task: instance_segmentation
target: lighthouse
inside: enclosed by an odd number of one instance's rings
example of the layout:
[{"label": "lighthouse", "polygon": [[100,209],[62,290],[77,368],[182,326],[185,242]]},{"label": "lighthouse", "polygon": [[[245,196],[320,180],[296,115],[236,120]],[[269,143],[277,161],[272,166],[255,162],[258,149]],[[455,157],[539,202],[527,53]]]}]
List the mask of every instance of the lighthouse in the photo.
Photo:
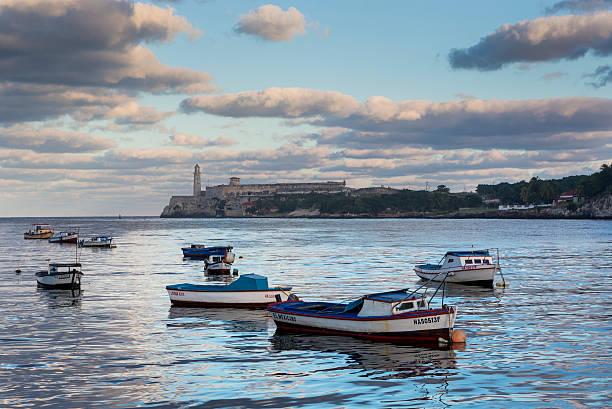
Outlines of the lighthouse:
[{"label": "lighthouse", "polygon": [[201,190],[201,179],[200,168],[198,164],[196,164],[194,168],[193,192],[194,199],[198,200],[200,196]]}]

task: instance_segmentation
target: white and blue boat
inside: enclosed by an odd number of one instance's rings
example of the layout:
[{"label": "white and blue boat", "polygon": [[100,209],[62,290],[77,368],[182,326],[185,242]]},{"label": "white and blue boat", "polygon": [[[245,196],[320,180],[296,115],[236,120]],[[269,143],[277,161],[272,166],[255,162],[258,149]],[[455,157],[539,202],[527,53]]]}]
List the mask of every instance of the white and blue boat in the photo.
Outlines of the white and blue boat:
[{"label": "white and blue boat", "polygon": [[284,302],[289,299],[292,287],[269,287],[267,277],[255,274],[244,274],[228,285],[205,285],[185,283],[165,286],[173,306],[192,307],[219,307],[242,308],[264,308],[273,303]]},{"label": "white and blue boat", "polygon": [[86,247],[107,248],[114,248],[117,246],[113,242],[113,238],[109,236],[96,236],[88,239],[84,239],[79,241],[79,247]]},{"label": "white and blue boat", "polygon": [[74,263],[49,263],[48,270],[37,272],[36,275],[37,284],[41,287],[47,288],[64,289],[73,289],[80,288],[81,282],[81,277],[83,274],[81,270],[81,263],[76,262]]},{"label": "white and blue boat", "polygon": [[428,264],[416,265],[414,269],[415,273],[421,278],[425,280],[432,281],[488,286],[492,286],[494,278],[495,272],[500,270],[499,261],[495,262],[488,250],[474,250],[470,251],[448,251],[438,264]]},{"label": "white and blue boat", "polygon": [[370,339],[412,343],[427,342],[441,342],[450,343],[457,312],[456,307],[443,305],[439,308],[431,308],[423,295],[404,289],[366,295],[347,304],[326,302],[289,302],[272,304],[267,308],[280,331],[304,332],[324,334],[347,335]]}]

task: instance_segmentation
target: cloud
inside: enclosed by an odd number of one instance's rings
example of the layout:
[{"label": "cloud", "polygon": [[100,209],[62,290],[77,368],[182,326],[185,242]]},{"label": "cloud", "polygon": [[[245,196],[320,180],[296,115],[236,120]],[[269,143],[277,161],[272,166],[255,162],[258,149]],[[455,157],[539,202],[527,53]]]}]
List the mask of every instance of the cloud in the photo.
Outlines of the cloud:
[{"label": "cloud", "polygon": [[605,9],[612,7],[612,0],[565,0],[555,3],[553,6],[546,8],[546,14],[555,14],[561,11],[577,11],[581,12]]},{"label": "cloud", "polygon": [[518,23],[502,25],[497,31],[482,38],[479,43],[471,47],[463,49],[452,49],[448,55],[449,63],[453,69],[477,69],[482,71],[497,70],[508,64],[522,62],[554,61],[563,59],[572,60],[582,57],[590,51],[598,56],[606,56],[612,54],[612,11],[601,11],[592,14],[543,17],[528,21],[522,21]]},{"label": "cloud", "polygon": [[601,146],[607,136],[580,138],[588,132],[609,132],[612,127],[612,99],[576,97],[504,101],[473,99],[443,102],[419,101],[393,101],[384,97],[373,97],[361,104],[352,97],[334,92],[292,88],[283,89],[274,88],[258,92],[192,97],[181,102],[181,109],[187,112],[201,111],[217,115],[233,117],[275,117],[293,119],[300,117],[312,117],[311,125],[345,128],[346,132],[322,135],[317,139],[319,143],[341,146],[369,146],[383,143],[395,146],[433,146],[441,148],[462,148],[485,149],[500,147],[511,149],[563,149],[582,145]]},{"label": "cloud", "polygon": [[6,128],[0,128],[0,147],[14,149],[25,149],[40,153],[72,153],[95,152],[117,147],[115,141],[98,136],[78,132],[47,128],[41,129],[19,125],[14,125]]},{"label": "cloud", "polygon": [[224,146],[230,146],[238,143],[232,138],[223,136],[213,139],[206,139],[200,136],[187,134],[183,133],[177,133],[179,134],[170,135],[170,141],[165,144],[171,146],[182,146],[201,147]]},{"label": "cloud", "polygon": [[172,42],[179,33],[194,38],[201,33],[183,17],[175,15],[173,8],[163,8],[149,4],[110,0],[30,0],[4,2],[0,10],[0,57],[0,71],[5,81],[37,84],[110,87],[149,92],[209,92],[214,88],[210,74],[179,67],[171,67],[161,63],[150,50],[139,43]]},{"label": "cloud", "polygon": [[605,86],[609,83],[612,83],[612,67],[609,65],[602,65],[597,68],[592,74],[587,74],[583,77],[588,78],[593,78],[593,81],[588,83],[596,88],[600,88]]},{"label": "cloud", "polygon": [[543,79],[548,80],[549,80],[566,77],[567,75],[567,73],[561,72],[552,72],[554,73],[550,73],[543,76]]},{"label": "cloud", "polygon": [[110,109],[104,113],[103,118],[108,119],[116,119],[116,122],[121,125],[142,124],[153,124],[161,121],[175,114],[175,112],[169,111],[159,111],[152,107],[147,107],[139,106],[134,100],[127,103]]},{"label": "cloud", "polygon": [[280,7],[271,4],[267,4],[249,12],[247,15],[240,16],[239,20],[234,30],[235,32],[245,34],[256,36],[264,40],[280,42],[283,41],[291,41],[295,35],[302,35],[306,33],[305,27],[306,23],[304,16],[294,7],[289,7],[287,11],[283,11]]},{"label": "cloud", "polygon": [[221,95],[195,96],[181,102],[180,107],[183,112],[189,113],[201,111],[217,115],[235,117],[249,117],[253,116],[268,117],[295,117],[316,115],[321,113],[334,115],[345,116],[357,109],[360,103],[352,97],[344,95],[338,92],[313,90],[300,88],[269,88],[263,91]]}]

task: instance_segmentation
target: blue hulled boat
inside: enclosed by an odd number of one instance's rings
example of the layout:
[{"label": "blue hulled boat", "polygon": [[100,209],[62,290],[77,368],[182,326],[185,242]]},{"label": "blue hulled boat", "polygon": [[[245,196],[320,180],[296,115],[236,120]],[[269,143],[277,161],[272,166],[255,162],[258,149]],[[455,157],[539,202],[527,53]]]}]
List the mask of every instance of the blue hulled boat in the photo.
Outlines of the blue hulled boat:
[{"label": "blue hulled boat", "polygon": [[348,335],[378,340],[409,342],[450,342],[457,311],[456,307],[443,305],[439,308],[431,308],[424,296],[407,290],[397,290],[366,295],[348,304],[324,302],[288,302],[272,304],[267,308],[279,330],[326,334]]}]

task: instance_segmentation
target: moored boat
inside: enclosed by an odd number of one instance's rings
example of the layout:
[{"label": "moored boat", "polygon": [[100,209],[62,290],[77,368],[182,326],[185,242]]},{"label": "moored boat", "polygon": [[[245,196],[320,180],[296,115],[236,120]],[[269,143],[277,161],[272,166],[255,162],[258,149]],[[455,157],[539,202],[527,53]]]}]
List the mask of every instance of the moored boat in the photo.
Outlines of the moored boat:
[{"label": "moored boat", "polygon": [[473,250],[471,251],[451,251],[447,252],[438,264],[430,264],[416,265],[414,269],[415,273],[421,278],[425,280],[432,281],[479,285],[488,286],[492,286],[494,276],[496,271],[500,271],[499,262],[494,262],[493,258],[488,250]]},{"label": "moored boat", "polygon": [[272,304],[267,308],[279,330],[327,334],[347,335],[378,340],[415,343],[424,342],[441,342],[450,343],[457,312],[456,307],[443,305],[439,308],[431,308],[424,296],[404,289],[366,295],[348,304],[325,302],[289,302]]},{"label": "moored boat", "polygon": [[232,252],[233,246],[207,246],[200,244],[193,244],[189,247],[182,248],[183,256],[186,258],[201,259],[205,262],[204,270],[207,274],[216,275],[226,275],[230,274],[232,265],[235,260],[235,254]]},{"label": "moored boat", "polygon": [[272,303],[288,301],[290,295],[291,287],[269,287],[267,277],[255,274],[244,274],[228,285],[204,285],[184,283],[166,286],[171,303],[176,306],[195,307],[220,307],[243,308],[264,308]]},{"label": "moored boat", "polygon": [[80,288],[82,272],[81,269],[81,263],[76,262],[74,263],[49,263],[47,271],[41,271],[36,273],[37,282],[39,286],[47,288],[70,289]]},{"label": "moored boat", "polygon": [[69,232],[63,231],[55,235],[47,240],[51,243],[61,243],[59,244],[65,243],[76,244],[78,241],[78,232]]},{"label": "moored boat", "polygon": [[48,239],[53,236],[53,231],[50,225],[45,223],[39,223],[31,225],[33,226],[28,232],[24,233],[24,239]]},{"label": "moored boat", "polygon": [[85,247],[106,248],[114,248],[117,246],[113,242],[113,238],[109,236],[96,236],[88,239],[84,239],[79,241],[79,247]]}]

